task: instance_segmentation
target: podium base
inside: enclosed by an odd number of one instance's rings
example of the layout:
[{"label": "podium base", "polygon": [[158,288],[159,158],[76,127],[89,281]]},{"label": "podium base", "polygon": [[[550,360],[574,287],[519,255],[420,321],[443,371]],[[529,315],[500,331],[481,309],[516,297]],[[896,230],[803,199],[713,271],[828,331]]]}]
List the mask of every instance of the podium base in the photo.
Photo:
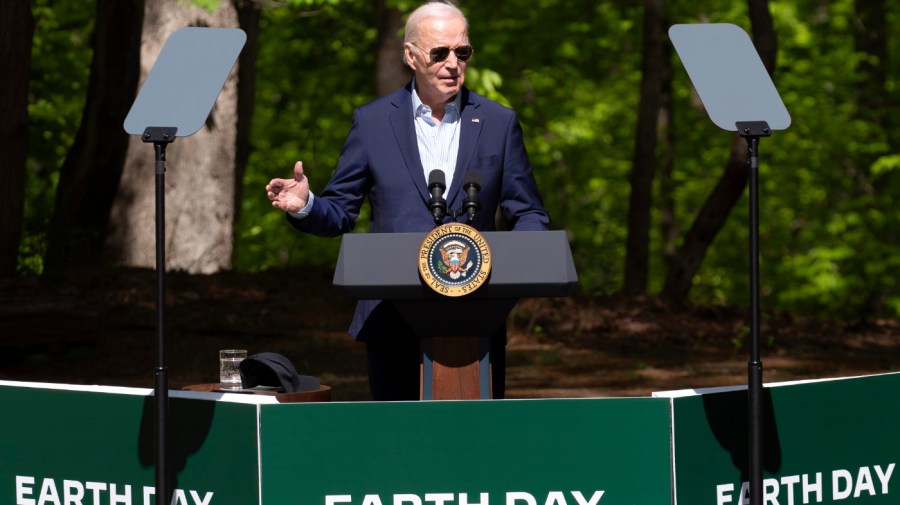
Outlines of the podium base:
[{"label": "podium base", "polygon": [[459,400],[492,399],[492,373],[489,337],[465,336],[456,337],[427,337],[421,339],[422,353],[422,361],[420,365],[420,400]]}]

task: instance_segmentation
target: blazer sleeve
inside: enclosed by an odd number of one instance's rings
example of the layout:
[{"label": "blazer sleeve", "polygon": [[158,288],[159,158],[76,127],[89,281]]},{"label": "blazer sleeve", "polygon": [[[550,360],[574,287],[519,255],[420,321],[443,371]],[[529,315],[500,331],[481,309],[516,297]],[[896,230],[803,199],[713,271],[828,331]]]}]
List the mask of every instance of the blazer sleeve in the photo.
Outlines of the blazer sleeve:
[{"label": "blazer sleeve", "polygon": [[516,114],[512,112],[509,116],[505,138],[506,140],[500,200],[500,208],[511,229],[518,231],[541,231],[549,229],[550,218],[543,204],[532,170],[524,143],[522,129]]}]

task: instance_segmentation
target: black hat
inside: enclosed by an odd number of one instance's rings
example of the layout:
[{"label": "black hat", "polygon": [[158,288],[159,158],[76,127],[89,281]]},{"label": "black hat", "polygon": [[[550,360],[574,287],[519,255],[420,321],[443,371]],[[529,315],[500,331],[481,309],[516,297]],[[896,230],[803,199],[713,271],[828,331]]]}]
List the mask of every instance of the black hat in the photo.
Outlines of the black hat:
[{"label": "black hat", "polygon": [[250,356],[240,362],[240,373],[243,388],[247,389],[259,386],[275,387],[284,392],[294,392],[317,391],[321,388],[319,381],[313,377],[298,375],[290,360],[284,356],[273,352],[263,352]]}]

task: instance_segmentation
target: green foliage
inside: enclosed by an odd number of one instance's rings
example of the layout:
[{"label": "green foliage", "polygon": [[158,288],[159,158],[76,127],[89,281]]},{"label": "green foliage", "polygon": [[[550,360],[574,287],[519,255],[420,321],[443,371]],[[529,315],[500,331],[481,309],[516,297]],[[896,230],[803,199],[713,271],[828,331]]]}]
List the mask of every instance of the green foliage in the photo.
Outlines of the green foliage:
[{"label": "green foliage", "polygon": [[[761,142],[761,200],[762,292],[764,306],[848,315],[897,312],[900,301],[893,279],[897,278],[898,239],[892,228],[890,207],[898,196],[900,157],[888,149],[887,133],[857,115],[853,66],[858,59],[850,32],[853,1],[772,2],[780,49],[775,81],[794,119],[791,128]],[[517,110],[525,130],[526,143],[555,228],[568,229],[583,288],[589,292],[611,294],[621,283],[631,162],[640,76],[641,4],[626,1],[552,0],[506,0],[494,2],[461,2],[470,19],[470,38],[477,51],[466,79],[470,87]],[[270,176],[287,176],[295,158],[304,159],[315,189],[324,184],[343,141],[352,108],[371,99],[374,43],[370,8],[360,1],[293,2],[317,13],[305,18],[297,9],[268,11],[263,35],[265,56],[259,63],[260,94],[256,120],[255,145],[244,210],[238,268],[333,261],[336,242],[306,237],[287,229],[281,215],[269,211],[259,189]],[[678,227],[685,232],[724,168],[733,138],[710,123],[676,57],[675,62],[675,166],[673,196]],[[735,209],[696,276],[693,299],[703,302],[745,304],[748,290],[748,206],[744,199]],[[751,31],[745,3],[710,0],[688,4],[667,4],[671,23],[729,22]],[[660,289],[665,272],[660,232],[657,226],[652,231],[651,289]]]},{"label": "green foliage", "polygon": [[[760,211],[762,303],[764,307],[854,317],[900,314],[900,239],[895,208],[900,198],[900,155],[895,124],[878,122],[898,115],[897,58],[880,63],[887,75],[885,110],[874,111],[864,106],[859,92],[867,77],[855,71],[862,58],[854,44],[854,0],[776,0],[769,2],[778,35],[778,66],[773,78],[792,116],[792,126],[761,141]],[[476,50],[466,81],[475,90],[517,110],[525,132],[527,148],[555,228],[568,230],[584,292],[609,294],[621,285],[631,164],[640,84],[642,3],[625,0],[461,0],[470,21],[470,38]],[[302,160],[314,191],[326,185],[348,131],[353,109],[373,99],[376,33],[374,3],[367,0],[287,0],[266,8],[262,19],[251,161],[246,175],[241,220],[236,226],[235,268],[250,271],[285,265],[333,264],[340,240],[311,237],[294,231],[264,197],[263,188],[272,177],[290,177],[295,160]],[[77,129],[88,78],[93,2],[35,1],[36,27],[30,109],[31,121],[27,216],[22,269],[39,272],[43,230],[52,207],[57,173]],[[724,169],[733,137],[711,124],[674,53],[674,167],[672,195],[678,229],[683,236]],[[748,215],[746,198],[737,205],[705,258],[691,294],[694,301],[745,305],[748,291]],[[732,22],[751,32],[746,3],[721,0],[665,3],[670,23]],[[665,273],[659,224],[651,230],[651,291],[660,289]],[[897,5],[886,3],[890,55],[898,54]],[[419,0],[388,0],[388,5],[410,11]],[[220,0],[189,0],[207,8]],[[358,227],[367,228],[365,214]]]},{"label": "green foliage", "polygon": [[188,5],[195,5],[209,12],[213,12],[221,6],[222,0],[179,0],[180,3]]},{"label": "green foliage", "polygon": [[[888,133],[864,117],[866,112],[858,107],[857,84],[866,77],[853,71],[861,55],[855,51],[851,30],[852,0],[829,2],[774,2],[772,6],[779,38],[779,63],[774,80],[792,116],[792,127],[761,141],[761,287],[764,306],[831,314],[844,317],[864,317],[879,314],[897,314],[898,242],[891,218],[893,202],[900,195],[892,168],[897,162],[887,143]],[[740,303],[748,289],[746,272],[747,212],[743,201],[711,251],[697,280],[696,297],[719,302]]]},{"label": "green foliage", "polygon": [[[283,213],[274,210],[265,196],[264,186],[273,177],[292,178],[294,162],[302,159],[313,192],[324,187],[331,175],[349,128],[353,109],[374,98],[374,48],[376,32],[370,20],[374,18],[374,12],[368,2],[346,2],[337,6],[330,2],[304,2],[298,7],[293,6],[265,11],[261,25],[260,52],[257,64],[257,92],[252,141],[253,149],[245,178],[245,195],[240,222],[236,224],[235,268],[249,271],[284,265],[329,264],[335,262],[339,239],[323,239],[295,232],[286,222]],[[365,229],[366,220],[364,215],[357,227]]]},{"label": "green foliage", "polygon": [[[470,20],[471,40],[477,51],[471,69],[488,69],[502,77],[500,91],[506,102],[519,113],[534,170],[555,227],[569,230],[582,284],[588,291],[609,292],[621,283],[627,209],[628,174],[633,147],[633,133],[638,96],[633,92],[640,83],[640,34],[635,22],[640,16],[639,5],[627,2],[555,1],[527,2],[507,2],[463,3]],[[473,88],[490,96],[498,90],[475,81]]]},{"label": "green foliage", "polygon": [[46,247],[46,227],[52,213],[59,170],[73,141],[79,126],[88,83],[91,54],[90,37],[95,13],[94,2],[77,1],[69,2],[55,2],[51,0],[37,0],[32,4],[35,23],[32,52],[31,77],[29,88],[29,127],[25,217],[24,230],[20,251],[19,270],[25,273],[41,273],[43,266],[42,257]]}]

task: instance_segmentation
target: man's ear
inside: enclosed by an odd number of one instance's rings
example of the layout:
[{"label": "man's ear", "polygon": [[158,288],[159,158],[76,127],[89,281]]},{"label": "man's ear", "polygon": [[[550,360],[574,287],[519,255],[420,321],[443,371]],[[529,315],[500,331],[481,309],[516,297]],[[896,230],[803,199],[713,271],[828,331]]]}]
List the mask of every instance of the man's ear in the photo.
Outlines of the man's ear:
[{"label": "man's ear", "polygon": [[404,43],[404,62],[414,73],[416,69],[414,64],[415,49],[410,43]]}]

